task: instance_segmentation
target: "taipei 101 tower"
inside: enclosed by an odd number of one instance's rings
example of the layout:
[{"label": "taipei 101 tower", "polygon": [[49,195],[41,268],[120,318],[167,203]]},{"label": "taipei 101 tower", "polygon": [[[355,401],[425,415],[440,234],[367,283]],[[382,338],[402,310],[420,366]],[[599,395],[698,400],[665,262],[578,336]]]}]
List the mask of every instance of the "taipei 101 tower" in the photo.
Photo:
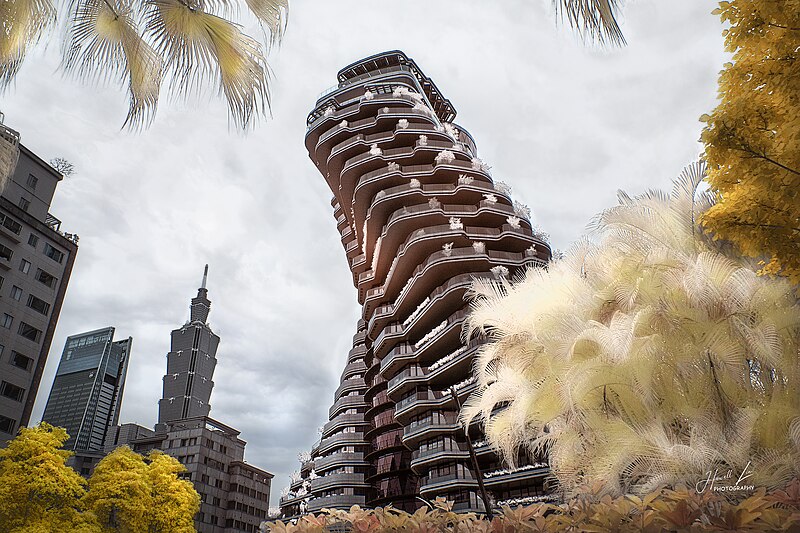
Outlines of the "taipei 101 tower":
[{"label": "taipei 101 tower", "polygon": [[189,321],[180,328],[171,332],[171,348],[167,356],[167,372],[163,379],[163,396],[159,403],[159,414],[157,431],[169,422],[201,416],[208,416],[210,412],[210,398],[213,386],[213,373],[217,362],[216,353],[220,340],[218,336],[212,332],[207,322],[211,304],[207,296],[208,292],[206,287],[208,268],[206,264],[201,286],[196,297],[191,300]]}]

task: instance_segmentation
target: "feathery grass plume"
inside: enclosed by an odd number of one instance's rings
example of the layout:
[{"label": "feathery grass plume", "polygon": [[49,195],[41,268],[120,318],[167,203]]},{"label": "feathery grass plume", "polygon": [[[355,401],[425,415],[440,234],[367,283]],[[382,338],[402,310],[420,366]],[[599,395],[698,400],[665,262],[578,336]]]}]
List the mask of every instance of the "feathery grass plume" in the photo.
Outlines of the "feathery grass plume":
[{"label": "feathery grass plume", "polygon": [[11,84],[21,65],[29,46],[36,44],[45,33],[50,30],[56,19],[56,10],[51,0],[8,0],[0,2],[0,91],[4,90]]},{"label": "feathery grass plume", "polygon": [[[689,166],[674,183],[673,192],[650,191],[636,197],[619,193],[619,205],[601,212],[593,221],[591,238],[580,241],[546,269],[530,269],[522,281],[482,280],[474,284],[472,311],[465,327],[465,336],[483,333],[492,341],[483,347],[475,366],[479,387],[461,413],[466,422],[478,417],[484,421],[488,438],[512,464],[520,448],[549,454],[552,472],[567,493],[601,483],[610,494],[645,493],[665,485],[696,484],[711,470],[742,472],[750,461],[748,484],[775,487],[800,474],[800,305],[788,280],[757,277],[752,264],[731,252],[729,247],[704,235],[696,220],[714,203],[711,195],[701,190],[704,168],[698,164]],[[507,404],[507,409],[492,413],[497,404]]]}]

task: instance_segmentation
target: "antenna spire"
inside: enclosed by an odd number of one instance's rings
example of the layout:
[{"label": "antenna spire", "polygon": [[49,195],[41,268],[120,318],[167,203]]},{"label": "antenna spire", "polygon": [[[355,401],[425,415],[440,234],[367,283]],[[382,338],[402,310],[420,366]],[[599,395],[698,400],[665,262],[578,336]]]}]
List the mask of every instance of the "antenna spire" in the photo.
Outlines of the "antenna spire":
[{"label": "antenna spire", "polygon": [[201,289],[206,289],[207,280],[208,270],[208,264],[206,264],[204,270],[203,278],[202,282]]}]

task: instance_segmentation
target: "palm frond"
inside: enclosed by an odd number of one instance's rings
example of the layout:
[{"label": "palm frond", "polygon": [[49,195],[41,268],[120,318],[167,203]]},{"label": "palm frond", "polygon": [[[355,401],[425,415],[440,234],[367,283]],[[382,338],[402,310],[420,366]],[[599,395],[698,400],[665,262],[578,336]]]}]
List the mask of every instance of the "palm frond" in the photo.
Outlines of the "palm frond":
[{"label": "palm frond", "polygon": [[616,18],[619,4],[618,0],[554,0],[554,4],[557,11],[561,16],[566,18],[571,26],[581,32],[585,37],[603,44],[609,43],[613,45],[625,45],[625,40]]},{"label": "palm frond", "polygon": [[242,32],[240,27],[225,19],[204,11],[199,7],[192,7],[180,0],[152,0],[146,18],[146,31],[154,43],[156,51],[165,59],[166,68],[171,77],[171,84],[178,94],[185,95],[198,90],[202,82],[212,79],[219,84],[220,91],[227,99],[232,119],[238,127],[245,129],[254,117],[265,113],[269,106],[269,73],[260,44]]},{"label": "palm frond", "polygon": [[82,0],[77,3],[67,30],[63,63],[65,69],[83,79],[108,81],[117,78],[122,84],[127,84],[130,96],[130,107],[124,126],[140,127],[149,124],[155,116],[162,77],[162,63],[160,57],[138,32],[133,4],[124,0]]},{"label": "palm frond", "polygon": [[280,41],[285,31],[288,17],[288,0],[245,0],[247,5],[252,13],[259,21],[268,33],[270,38],[268,43],[275,44]]},{"label": "palm frond", "polygon": [[49,31],[56,19],[56,10],[51,0],[7,0],[0,3],[0,90],[7,88],[12,82],[20,67],[29,46],[34,44]]}]

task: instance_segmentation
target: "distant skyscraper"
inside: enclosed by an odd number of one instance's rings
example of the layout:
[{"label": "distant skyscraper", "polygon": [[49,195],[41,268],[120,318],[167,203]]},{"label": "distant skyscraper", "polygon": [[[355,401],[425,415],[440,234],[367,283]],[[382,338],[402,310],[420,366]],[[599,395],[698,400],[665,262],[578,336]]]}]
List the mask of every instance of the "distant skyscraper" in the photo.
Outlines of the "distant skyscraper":
[{"label": "distant skyscraper", "polygon": [[109,428],[118,423],[120,409],[132,342],[132,338],[114,342],[114,328],[110,327],[68,337],[42,419],[53,425],[66,428],[70,437],[65,445],[66,449],[96,451],[102,450]]},{"label": "distant skyscraper", "polygon": [[2,114],[0,114],[0,441],[0,448],[16,434],[19,428],[28,424],[64,298],[77,251],[78,236],[61,232],[61,222],[48,212],[57,185],[64,177],[35,154],[19,143],[19,133],[2,125]]},{"label": "distant skyscraper", "polygon": [[208,269],[206,264],[202,284],[197,296],[191,300],[189,321],[182,327],[171,332],[171,349],[167,356],[167,373],[163,379],[163,396],[159,403],[159,416],[157,430],[167,422],[200,416],[208,416],[210,411],[210,398],[213,386],[212,378],[216,363],[216,353],[220,339],[211,330],[207,323],[211,303],[208,299],[206,285]]},{"label": "distant skyscraper", "polygon": [[[191,300],[189,322],[171,333],[171,347],[167,357],[167,372],[163,381],[163,397],[159,402],[159,419],[154,431],[134,424],[126,424],[113,428],[106,442],[106,452],[126,444],[139,454],[158,449],[177,459],[187,468],[182,477],[192,481],[201,498],[201,507],[195,518],[195,528],[200,533],[253,533],[259,530],[259,524],[267,518],[272,474],[244,462],[246,442],[239,438],[239,431],[209,417],[213,374],[216,364],[216,353],[220,340],[211,330],[207,322],[211,304],[206,287],[208,268],[206,264],[201,287],[196,297]],[[83,462],[74,466],[86,476],[99,458],[87,456]]]}]

